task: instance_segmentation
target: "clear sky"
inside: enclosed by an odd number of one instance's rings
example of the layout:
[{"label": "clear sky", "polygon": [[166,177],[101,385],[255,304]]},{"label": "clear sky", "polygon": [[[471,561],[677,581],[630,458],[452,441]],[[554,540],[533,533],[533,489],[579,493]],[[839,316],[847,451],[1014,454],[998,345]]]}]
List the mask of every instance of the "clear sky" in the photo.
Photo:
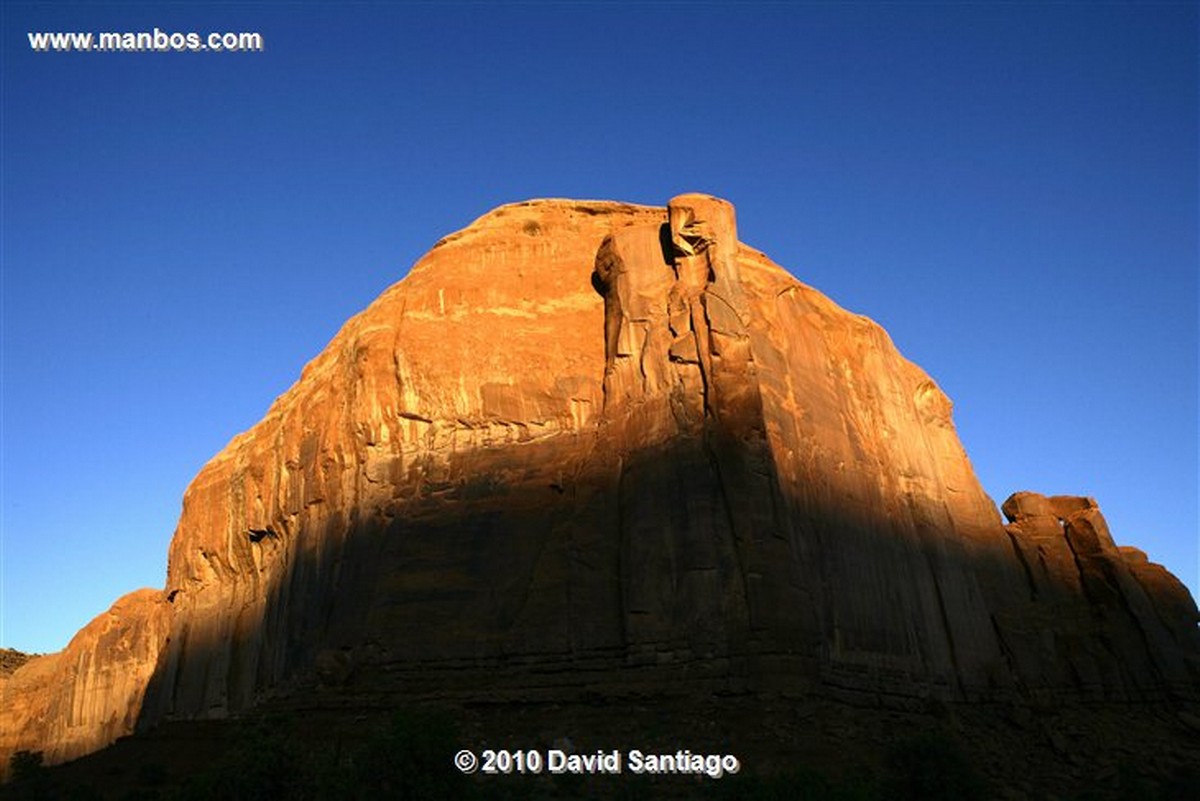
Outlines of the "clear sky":
[{"label": "clear sky", "polygon": [[[1198,25],[1196,4],[611,4],[431,5],[268,3],[79,4],[2,4],[2,574],[0,645],[34,651],[56,650],[119,595],[141,586],[163,586],[168,544],[187,482],[232,436],[254,424],[347,319],[397,279],[436,241],[497,205],[537,197],[610,198],[658,205],[682,191],[711,191],[737,204],[741,238],[851,310],[871,316],[955,399],[958,430],[985,488],[998,503],[1018,489],[1097,496],[1118,542],[1140,546],[1197,591]],[[33,53],[28,32],[153,31],[258,31],[266,40],[263,53]]]}]

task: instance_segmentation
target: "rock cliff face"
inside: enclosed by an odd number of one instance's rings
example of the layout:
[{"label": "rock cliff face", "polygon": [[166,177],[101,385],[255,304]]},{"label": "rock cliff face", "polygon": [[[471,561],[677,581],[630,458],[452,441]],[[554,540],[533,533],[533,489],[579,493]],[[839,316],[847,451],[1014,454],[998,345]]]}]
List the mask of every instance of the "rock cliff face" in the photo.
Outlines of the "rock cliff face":
[{"label": "rock cliff face", "polygon": [[951,422],[951,402],[921,369],[901,357],[881,327],[838,306],[737,240],[733,206],[707,195],[683,195],[664,209],[603,202],[537,201],[502,207],[442,241],[402,280],[349,322],[253,429],[235,438],[191,483],[171,546],[166,588],[129,595],[78,634],[64,652],[32,660],[0,681],[0,757],[20,748],[45,750],[49,762],[65,760],[163,720],[227,716],[312,683],[351,695],[368,682],[406,696],[542,699],[729,691],[812,693],[845,699],[1027,703],[1038,699],[1197,700],[1200,660],[1197,607],[1179,581],[1138,551],[1116,547],[1093,500],[1018,493],[1004,505],[1007,527],[974,476]]},{"label": "rock cliff face", "polygon": [[7,768],[9,755],[18,750],[42,750],[47,763],[54,764],[94,751],[131,732],[137,722],[146,688],[168,631],[167,609],[161,591],[144,589],[123,596],[111,608],[80,630],[62,652],[34,657],[8,675],[0,675],[0,754]]}]

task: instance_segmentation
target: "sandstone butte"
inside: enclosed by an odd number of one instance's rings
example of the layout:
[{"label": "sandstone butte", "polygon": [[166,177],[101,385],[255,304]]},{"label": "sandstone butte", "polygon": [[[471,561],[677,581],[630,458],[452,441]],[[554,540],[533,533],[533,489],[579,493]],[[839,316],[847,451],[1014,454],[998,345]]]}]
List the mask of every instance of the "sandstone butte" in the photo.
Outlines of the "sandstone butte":
[{"label": "sandstone butte", "polygon": [[547,700],[663,693],[813,694],[853,704],[924,702],[1025,707],[1097,700],[1195,711],[1200,695],[1200,614],[1183,584],[1136,549],[1117,547],[1093,499],[1018,493],[1003,504],[1006,525],[977,480],[952,424],[950,401],[924,371],[901,356],[880,326],[837,305],[737,239],[733,206],[712,196],[688,194],[661,208],[610,202],[540,200],[503,206],[439,242],[411,271],[344,327],[252,429],[234,438],[190,483],[170,548],[165,588],[134,591],[82,629],[61,653],[34,658],[0,679],[0,759],[20,749],[43,750],[48,764],[69,760],[164,721],[227,717],[306,687],[336,688],[367,674],[411,697]]}]

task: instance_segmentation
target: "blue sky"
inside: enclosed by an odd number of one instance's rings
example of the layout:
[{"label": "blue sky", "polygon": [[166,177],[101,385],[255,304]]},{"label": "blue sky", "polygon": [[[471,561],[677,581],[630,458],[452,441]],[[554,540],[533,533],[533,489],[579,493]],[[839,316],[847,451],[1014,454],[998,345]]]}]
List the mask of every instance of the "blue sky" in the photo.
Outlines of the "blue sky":
[{"label": "blue sky", "polygon": [[[254,424],[347,319],[403,274],[438,239],[499,204],[536,197],[608,198],[658,204],[683,191],[711,191],[737,204],[741,237],[849,309],[870,316],[955,399],[957,427],[985,488],[998,503],[1018,489],[1097,496],[1119,543],[1138,545],[1197,591],[1197,104],[1196,4],[889,4],[437,5],[262,3],[81,5],[8,3],[2,6],[3,433],[0,645],[34,651],[54,650],[123,592],[164,582],[166,551],[187,482],[232,436]],[[263,53],[32,53],[28,31],[140,31],[261,31]]]}]

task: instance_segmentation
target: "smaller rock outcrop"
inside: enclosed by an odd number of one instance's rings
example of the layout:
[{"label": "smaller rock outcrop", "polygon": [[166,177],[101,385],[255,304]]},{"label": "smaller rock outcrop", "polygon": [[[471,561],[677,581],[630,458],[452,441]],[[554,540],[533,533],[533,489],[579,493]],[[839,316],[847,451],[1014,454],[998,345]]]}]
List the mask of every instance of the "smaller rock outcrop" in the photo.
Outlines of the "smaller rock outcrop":
[{"label": "smaller rock outcrop", "polygon": [[47,764],[55,764],[95,751],[132,731],[141,707],[142,698],[167,633],[168,623],[165,600],[161,590],[143,589],[125,595],[76,634],[64,651],[25,659],[13,672],[0,673],[0,694],[4,726],[0,728],[0,754],[7,755],[22,749],[42,750]]},{"label": "smaller rock outcrop", "polygon": [[1185,586],[1162,566],[1150,562],[1140,549],[1116,546],[1095,500],[1089,497],[1051,496],[1022,491],[1011,496],[1001,507],[1008,523],[1005,528],[1028,581],[1027,603],[1000,614],[1005,638],[1020,675],[1037,675],[1044,684],[1073,685],[1094,696],[1135,697],[1154,688],[1175,687],[1186,694],[1200,674],[1200,629],[1200,613]]}]

